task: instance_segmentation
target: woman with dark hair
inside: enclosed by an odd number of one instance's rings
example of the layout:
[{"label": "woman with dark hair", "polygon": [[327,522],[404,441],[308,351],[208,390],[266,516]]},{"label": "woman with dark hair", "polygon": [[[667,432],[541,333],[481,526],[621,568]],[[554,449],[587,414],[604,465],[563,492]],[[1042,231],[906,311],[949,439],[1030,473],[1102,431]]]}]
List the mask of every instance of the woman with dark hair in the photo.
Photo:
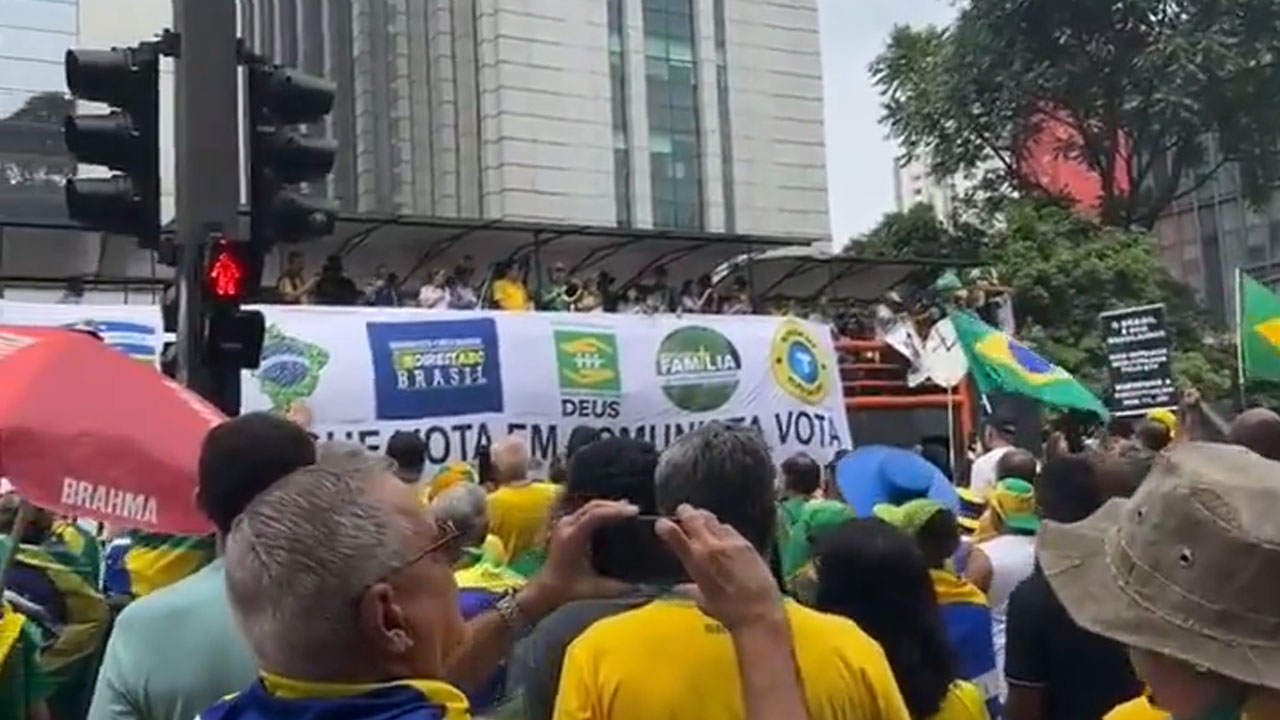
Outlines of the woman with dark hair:
[{"label": "woman with dark hair", "polygon": [[816,564],[818,579],[815,607],[824,612],[841,615],[854,621],[883,647],[913,720],[987,720],[989,716],[981,691],[974,685],[959,678],[924,555],[911,536],[879,518],[853,520],[829,532],[820,543]]}]

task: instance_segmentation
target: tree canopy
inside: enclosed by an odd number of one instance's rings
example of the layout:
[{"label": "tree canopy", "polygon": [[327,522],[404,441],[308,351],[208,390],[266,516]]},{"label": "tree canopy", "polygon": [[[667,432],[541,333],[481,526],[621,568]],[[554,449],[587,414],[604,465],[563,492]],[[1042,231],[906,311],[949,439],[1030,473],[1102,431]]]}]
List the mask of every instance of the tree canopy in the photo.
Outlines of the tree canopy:
[{"label": "tree canopy", "polygon": [[1179,382],[1199,387],[1207,398],[1228,397],[1234,365],[1234,352],[1230,337],[1212,324],[1189,289],[1170,275],[1161,264],[1149,237],[1141,233],[1103,226],[1079,215],[1061,204],[1040,200],[1017,200],[1006,203],[999,222],[988,223],[989,230],[980,234],[971,226],[959,241],[960,253],[945,248],[953,232],[937,221],[927,207],[919,206],[906,213],[891,213],[856,246],[859,253],[878,256],[915,255],[941,257],[972,257],[967,246],[974,247],[984,262],[992,267],[1001,284],[1011,289],[1020,337],[1095,389],[1107,386],[1106,354],[1099,314],[1107,310],[1163,302],[1174,348],[1174,373]]},{"label": "tree canopy", "polygon": [[74,172],[76,163],[65,147],[62,134],[64,117],[74,110],[74,102],[64,94],[56,92],[34,94],[18,109],[0,120],[0,182],[10,185],[59,185]]},{"label": "tree canopy", "polygon": [[1150,228],[1172,202],[1206,182],[1225,162],[1238,161],[1248,198],[1261,203],[1280,176],[1280,121],[1280,2],[1264,0],[969,0],[951,28],[896,28],[871,70],[884,99],[885,118],[891,133],[908,154],[929,160],[938,174],[986,173],[1019,190],[1054,194],[1060,191],[1028,171],[1028,149],[1050,136],[1055,156],[1080,163],[1099,180],[1099,218],[1109,226]]}]

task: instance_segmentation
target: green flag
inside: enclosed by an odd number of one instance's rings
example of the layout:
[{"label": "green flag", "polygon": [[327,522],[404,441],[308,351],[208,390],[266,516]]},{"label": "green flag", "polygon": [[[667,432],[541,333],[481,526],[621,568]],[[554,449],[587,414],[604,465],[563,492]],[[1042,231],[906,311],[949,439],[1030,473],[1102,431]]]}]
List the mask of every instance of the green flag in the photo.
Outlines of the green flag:
[{"label": "green flag", "polygon": [[1242,378],[1246,380],[1257,379],[1280,380],[1280,300],[1271,290],[1247,275],[1240,273],[1238,277],[1238,338]]},{"label": "green flag", "polygon": [[1071,375],[1008,335],[992,327],[968,312],[958,311],[950,316],[959,342],[968,361],[970,373],[981,393],[1002,392],[1027,396],[1052,406],[1090,411],[1106,419],[1110,414],[1103,403],[1089,390]]}]

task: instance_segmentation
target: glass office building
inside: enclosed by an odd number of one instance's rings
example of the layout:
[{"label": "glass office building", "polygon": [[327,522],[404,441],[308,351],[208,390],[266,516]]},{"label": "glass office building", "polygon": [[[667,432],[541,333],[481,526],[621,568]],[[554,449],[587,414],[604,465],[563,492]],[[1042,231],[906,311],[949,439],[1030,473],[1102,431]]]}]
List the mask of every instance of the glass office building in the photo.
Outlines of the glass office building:
[{"label": "glass office building", "polygon": [[735,3],[724,0],[569,0],[536,4],[513,0],[240,0],[243,33],[255,48],[281,62],[324,74],[339,84],[338,108],[322,131],[337,139],[343,150],[329,190],[348,211],[561,222],[629,227],[818,236],[828,233],[817,0],[774,0],[769,3]]}]

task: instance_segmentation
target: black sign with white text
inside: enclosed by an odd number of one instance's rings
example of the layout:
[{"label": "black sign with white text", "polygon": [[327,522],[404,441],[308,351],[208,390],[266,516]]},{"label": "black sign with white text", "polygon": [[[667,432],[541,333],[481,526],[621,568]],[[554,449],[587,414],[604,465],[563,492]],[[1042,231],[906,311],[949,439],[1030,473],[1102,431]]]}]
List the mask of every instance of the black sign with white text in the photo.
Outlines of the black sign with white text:
[{"label": "black sign with white text", "polygon": [[1164,304],[1156,304],[1101,313],[1102,331],[1105,339],[1111,389],[1109,408],[1117,415],[1139,415],[1158,408],[1177,407],[1177,395],[1172,376],[1171,359],[1171,341],[1166,328]]}]

